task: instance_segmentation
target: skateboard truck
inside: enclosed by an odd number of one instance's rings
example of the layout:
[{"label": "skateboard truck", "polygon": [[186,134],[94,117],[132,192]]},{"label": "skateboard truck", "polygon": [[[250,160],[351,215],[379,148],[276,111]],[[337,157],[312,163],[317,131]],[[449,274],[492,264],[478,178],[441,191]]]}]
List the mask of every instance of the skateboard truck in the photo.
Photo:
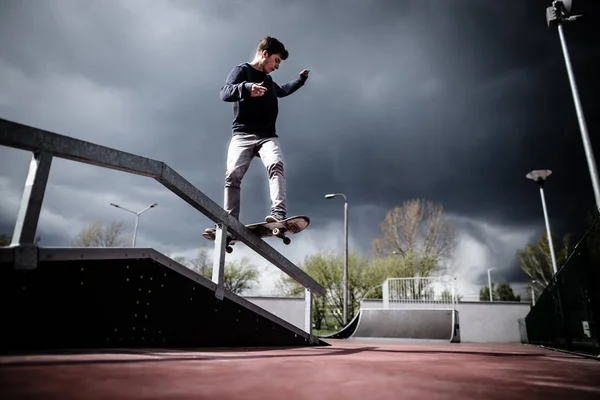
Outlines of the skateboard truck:
[{"label": "skateboard truck", "polygon": [[233,249],[231,245],[230,246],[230,241],[232,241],[228,238],[226,242],[226,246],[225,249],[228,254],[231,254],[233,251]]},{"label": "skateboard truck", "polygon": [[291,239],[289,237],[285,236],[285,230],[281,228],[273,228],[272,231],[273,235],[278,237],[282,239],[282,240],[285,245],[289,245],[291,243]]},{"label": "skateboard truck", "polygon": [[[231,242],[234,241],[232,236],[230,232],[224,232],[224,233],[226,236],[225,251],[230,254],[233,252],[233,249],[231,245]],[[214,234],[210,236],[210,240],[214,241],[215,239]],[[209,237],[204,234],[202,235],[206,238],[208,238]]]},{"label": "skateboard truck", "polygon": [[234,240],[230,233],[228,233],[226,239],[226,244],[225,251],[229,254],[231,254],[233,252],[233,248],[231,244]]}]

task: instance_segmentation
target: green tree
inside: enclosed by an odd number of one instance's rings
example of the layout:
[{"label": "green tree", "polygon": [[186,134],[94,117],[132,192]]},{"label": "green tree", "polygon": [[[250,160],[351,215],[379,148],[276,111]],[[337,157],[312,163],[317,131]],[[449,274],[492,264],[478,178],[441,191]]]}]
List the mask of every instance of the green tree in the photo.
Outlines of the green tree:
[{"label": "green tree", "polygon": [[130,245],[129,240],[124,237],[122,233],[123,222],[112,221],[108,226],[104,227],[103,223],[99,221],[95,221],[82,229],[72,241],[72,245],[76,247],[124,247]]},{"label": "green tree", "polygon": [[12,237],[8,235],[4,234],[1,234],[0,237],[0,246],[9,246],[12,240]]},{"label": "green tree", "polygon": [[[488,286],[485,286],[480,289],[479,298],[480,301],[490,301],[490,291]],[[492,283],[492,289],[493,299],[496,300],[495,289],[495,285],[496,284]]]},{"label": "green tree", "polygon": [[[228,262],[225,263],[223,280],[225,288],[229,291],[236,294],[240,294],[246,291],[253,288],[258,281],[258,270],[255,266],[250,264],[246,258]],[[175,257],[174,260],[205,277],[212,280],[213,258],[209,255],[212,248],[202,247],[199,251],[196,257],[192,259],[188,259],[184,257]]]},{"label": "green tree", "polygon": [[[440,300],[444,302],[451,302],[452,300],[452,294],[450,290],[444,290],[440,295]],[[455,300],[456,302],[460,302],[462,299],[464,297],[455,291]]]},{"label": "green tree", "polygon": [[255,266],[251,265],[247,259],[243,257],[243,259],[226,263],[224,274],[224,286],[230,291],[237,294],[242,293],[254,287],[254,286],[258,281],[258,271]]},{"label": "green tree", "polygon": [[[313,322],[317,330],[322,329],[330,308],[340,309],[342,302],[339,298],[339,289],[341,281],[341,272],[339,266],[339,259],[331,251],[321,251],[317,253],[306,257],[304,262],[297,266],[325,288],[325,296],[313,296]],[[276,287],[281,295],[295,297],[304,295],[305,289],[302,285],[286,274],[283,274],[276,283]],[[351,263],[353,258],[349,257],[349,271]]]},{"label": "green tree", "polygon": [[455,229],[446,216],[442,205],[418,199],[405,201],[401,207],[396,207],[389,211],[381,225],[381,236],[373,241],[372,255],[376,258],[387,257],[394,255],[403,259],[403,266],[407,269],[406,273],[413,277],[426,277],[439,270],[443,262],[451,257],[457,243],[457,237]]},{"label": "green tree", "polygon": [[206,247],[202,247],[198,252],[195,258],[191,259],[186,258],[181,256],[177,257],[173,257],[175,261],[183,265],[205,277],[211,279],[213,266],[212,259],[208,253],[209,249]]},{"label": "green tree", "polygon": [[[524,249],[518,250],[517,255],[522,271],[535,282],[534,286],[537,291],[541,291],[551,282],[553,274],[552,259],[549,245],[545,231],[538,239],[536,244],[527,244]],[[557,264],[557,268],[560,268],[567,258],[570,251],[570,242],[571,234],[565,234],[561,246],[553,235],[551,235]]]},{"label": "green tree", "polygon": [[517,301],[517,302],[521,300],[520,295],[515,295],[511,286],[507,283],[500,283],[496,289],[494,298],[496,298],[500,301]]},{"label": "green tree", "polygon": [[[330,250],[322,250],[314,254],[306,257],[304,262],[297,266],[309,275],[324,287],[326,293],[325,296],[313,296],[313,320],[316,329],[334,326],[340,327],[344,326],[343,315],[343,277],[344,261],[342,256]],[[348,258],[348,320],[351,320],[359,309],[361,300],[367,295],[371,298],[381,298],[381,285],[388,275],[389,271],[400,270],[397,264],[401,263],[400,259],[396,257],[368,260],[360,258],[356,252],[351,251]],[[303,296],[305,288],[288,275],[282,275],[276,285],[280,294],[286,296]],[[327,321],[328,316],[333,317],[333,321]]]},{"label": "green tree", "polygon": [[369,273],[374,274],[373,280],[373,284],[378,285],[374,288],[370,289],[369,294],[369,298],[382,298],[382,284],[388,277],[399,278],[408,278],[412,277],[418,262],[414,256],[410,254],[403,257],[398,256],[394,254],[386,257],[372,257],[365,262],[369,265]]},{"label": "green tree", "polygon": [[[0,234],[0,246],[8,246],[11,244],[12,240],[12,235],[2,234]],[[34,242],[35,245],[39,245],[41,238],[40,236],[37,236]]]},{"label": "green tree", "polygon": [[[515,295],[511,286],[507,283],[502,283],[497,286],[492,282],[492,287],[493,301],[514,301],[519,302],[521,299],[520,295]],[[490,301],[489,290],[489,286],[485,286],[480,289],[480,301]]]}]

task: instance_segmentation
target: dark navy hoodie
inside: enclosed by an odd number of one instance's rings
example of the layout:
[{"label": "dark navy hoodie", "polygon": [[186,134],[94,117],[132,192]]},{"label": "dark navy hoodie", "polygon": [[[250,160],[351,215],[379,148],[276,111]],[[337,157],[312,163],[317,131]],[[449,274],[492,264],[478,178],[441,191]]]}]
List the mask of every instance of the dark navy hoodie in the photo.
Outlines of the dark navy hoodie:
[{"label": "dark navy hoodie", "polygon": [[[305,84],[306,78],[301,75],[296,79],[279,86],[269,75],[252,67],[249,63],[242,63],[234,68],[229,74],[220,92],[221,99],[226,102],[234,102],[233,110],[234,116],[232,127],[233,135],[243,133],[251,133],[263,137],[277,137],[276,130],[276,121],[278,113],[278,99],[290,95]],[[262,82],[267,89],[265,95],[258,97],[251,97],[251,90],[252,84]]]}]

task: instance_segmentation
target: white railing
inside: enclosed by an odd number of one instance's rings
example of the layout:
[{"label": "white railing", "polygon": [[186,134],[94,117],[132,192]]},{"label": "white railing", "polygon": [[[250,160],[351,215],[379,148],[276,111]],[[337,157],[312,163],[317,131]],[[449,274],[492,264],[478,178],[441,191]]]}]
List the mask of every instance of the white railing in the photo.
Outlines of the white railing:
[{"label": "white railing", "polygon": [[430,306],[437,308],[450,308],[454,309],[456,304],[456,295],[453,277],[428,277],[422,278],[418,277],[404,278],[388,278],[383,284],[383,308],[385,309],[412,306],[422,308]]}]

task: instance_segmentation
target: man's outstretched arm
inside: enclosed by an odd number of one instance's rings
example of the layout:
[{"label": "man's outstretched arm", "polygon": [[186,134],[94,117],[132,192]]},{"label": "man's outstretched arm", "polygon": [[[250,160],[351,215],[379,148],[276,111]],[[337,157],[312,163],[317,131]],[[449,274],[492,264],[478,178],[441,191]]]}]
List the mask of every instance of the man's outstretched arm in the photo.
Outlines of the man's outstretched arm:
[{"label": "man's outstretched arm", "polygon": [[303,70],[298,78],[292,81],[286,83],[280,86],[277,83],[273,82],[276,94],[279,98],[288,96],[296,91],[305,84],[306,80],[307,80],[309,71],[307,70]]},{"label": "man's outstretched arm", "polygon": [[230,102],[234,102],[250,96],[254,97],[263,95],[266,88],[262,86],[262,82],[258,84],[245,81],[245,75],[241,67],[236,66],[229,74],[224,85],[221,87],[220,96],[223,101]]}]

